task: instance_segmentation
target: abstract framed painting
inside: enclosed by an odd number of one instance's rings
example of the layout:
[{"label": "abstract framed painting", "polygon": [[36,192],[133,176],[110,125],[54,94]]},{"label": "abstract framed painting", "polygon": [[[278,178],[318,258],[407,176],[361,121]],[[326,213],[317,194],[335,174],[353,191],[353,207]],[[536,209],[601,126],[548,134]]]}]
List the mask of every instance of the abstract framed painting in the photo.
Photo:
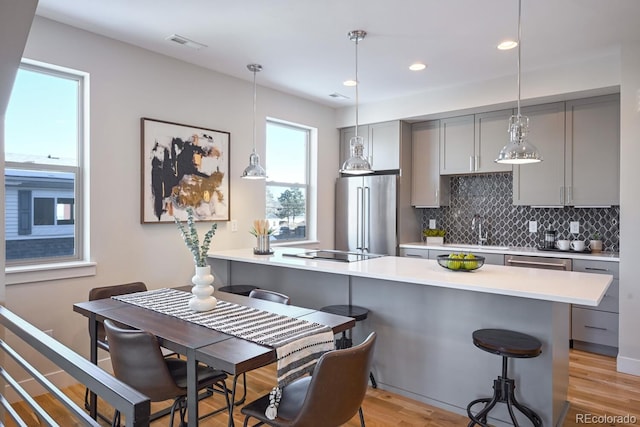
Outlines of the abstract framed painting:
[{"label": "abstract framed painting", "polygon": [[201,221],[228,221],[230,217],[229,153],[230,147],[230,133],[222,131],[147,118],[141,118],[141,140],[142,160],[141,223],[174,222],[174,217],[185,221],[187,208],[193,208],[195,219]]}]

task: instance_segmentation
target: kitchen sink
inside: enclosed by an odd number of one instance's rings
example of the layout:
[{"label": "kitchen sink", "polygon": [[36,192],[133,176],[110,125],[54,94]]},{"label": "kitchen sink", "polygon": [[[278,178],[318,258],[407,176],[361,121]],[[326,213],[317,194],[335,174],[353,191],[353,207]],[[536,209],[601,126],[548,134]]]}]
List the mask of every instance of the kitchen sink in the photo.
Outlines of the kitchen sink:
[{"label": "kitchen sink", "polygon": [[445,247],[474,250],[479,250],[483,249],[488,250],[497,250],[495,251],[504,250],[508,250],[511,248],[508,246],[500,246],[488,245],[466,244],[457,244],[450,243],[442,245]]}]

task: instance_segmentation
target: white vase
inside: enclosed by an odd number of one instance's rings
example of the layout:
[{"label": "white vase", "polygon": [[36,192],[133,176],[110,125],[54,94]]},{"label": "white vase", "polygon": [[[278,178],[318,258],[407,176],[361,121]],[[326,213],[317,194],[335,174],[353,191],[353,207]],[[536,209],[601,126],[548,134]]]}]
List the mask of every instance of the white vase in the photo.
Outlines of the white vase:
[{"label": "white vase", "polygon": [[212,296],[215,288],[211,285],[215,279],[211,273],[210,265],[202,267],[195,266],[195,274],[192,278],[193,285],[192,290],[193,297],[189,300],[188,305],[190,309],[200,312],[213,310],[216,306],[217,302],[216,298]]}]

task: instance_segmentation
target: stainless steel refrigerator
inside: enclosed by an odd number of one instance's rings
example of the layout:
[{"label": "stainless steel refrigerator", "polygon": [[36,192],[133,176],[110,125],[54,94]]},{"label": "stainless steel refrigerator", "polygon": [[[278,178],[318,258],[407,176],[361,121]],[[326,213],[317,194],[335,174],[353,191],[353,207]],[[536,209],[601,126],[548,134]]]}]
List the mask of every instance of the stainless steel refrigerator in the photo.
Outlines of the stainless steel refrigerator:
[{"label": "stainless steel refrigerator", "polygon": [[367,175],[363,176],[342,177],[337,179],[336,185],[335,245],[337,250],[354,251],[361,251],[379,254],[396,255],[397,248],[398,188],[398,175]]}]

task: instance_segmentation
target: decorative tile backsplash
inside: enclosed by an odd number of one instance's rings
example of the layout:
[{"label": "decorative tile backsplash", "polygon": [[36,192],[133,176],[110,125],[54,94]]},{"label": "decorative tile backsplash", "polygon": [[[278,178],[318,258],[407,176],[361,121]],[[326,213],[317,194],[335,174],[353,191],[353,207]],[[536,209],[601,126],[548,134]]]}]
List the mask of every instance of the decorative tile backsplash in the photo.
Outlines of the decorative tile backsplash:
[{"label": "decorative tile backsplash", "polygon": [[[486,232],[489,245],[525,247],[539,247],[547,228],[555,229],[557,238],[589,240],[597,231],[603,241],[604,250],[616,252],[619,250],[619,230],[620,206],[614,206],[610,208],[534,208],[526,206],[515,206],[512,202],[512,173],[508,172],[490,174],[454,176],[450,177],[451,195],[450,206],[438,208],[422,209],[422,228],[428,228],[429,220],[435,219],[437,228],[446,229],[445,242],[473,244],[478,243],[478,232],[472,228],[472,220],[475,214],[480,215],[482,224],[483,234]],[[570,221],[580,221],[579,235],[570,234]],[[538,232],[529,233],[529,221],[537,221]]]}]

